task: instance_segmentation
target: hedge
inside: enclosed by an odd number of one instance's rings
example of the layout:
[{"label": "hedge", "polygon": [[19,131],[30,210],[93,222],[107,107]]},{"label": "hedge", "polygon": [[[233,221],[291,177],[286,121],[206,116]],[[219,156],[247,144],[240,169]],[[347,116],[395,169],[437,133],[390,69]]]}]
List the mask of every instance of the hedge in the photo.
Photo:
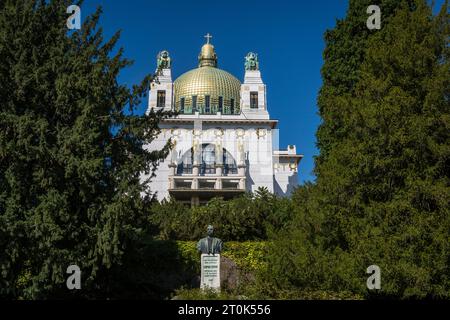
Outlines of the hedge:
[{"label": "hedge", "polygon": [[[247,242],[225,242],[222,255],[234,261],[239,268],[248,271],[257,271],[261,270],[265,267],[264,258],[267,247],[267,242],[245,241]],[[181,259],[186,263],[196,265],[198,268],[199,273],[200,271],[200,259],[196,247],[196,241],[175,241],[178,248]],[[160,242],[167,242],[165,241],[157,241]]]}]

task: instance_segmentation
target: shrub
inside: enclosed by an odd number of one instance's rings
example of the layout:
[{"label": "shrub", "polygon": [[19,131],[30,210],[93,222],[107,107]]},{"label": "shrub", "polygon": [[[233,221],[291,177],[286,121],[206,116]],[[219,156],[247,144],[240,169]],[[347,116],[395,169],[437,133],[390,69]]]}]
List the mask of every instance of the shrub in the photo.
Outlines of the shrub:
[{"label": "shrub", "polygon": [[165,240],[197,240],[205,235],[206,226],[211,223],[215,228],[215,235],[225,241],[245,241],[266,240],[269,230],[278,230],[287,224],[291,220],[292,210],[291,200],[276,197],[265,189],[260,189],[254,194],[248,194],[226,201],[221,198],[213,198],[207,205],[190,207],[182,204],[172,199],[159,203],[155,203],[152,207],[152,213],[150,220],[158,239]]}]

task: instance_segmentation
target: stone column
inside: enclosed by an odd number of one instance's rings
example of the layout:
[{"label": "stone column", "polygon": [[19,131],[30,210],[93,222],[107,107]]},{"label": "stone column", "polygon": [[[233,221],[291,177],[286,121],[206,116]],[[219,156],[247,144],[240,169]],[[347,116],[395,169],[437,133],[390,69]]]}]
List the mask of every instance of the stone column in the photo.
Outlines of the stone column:
[{"label": "stone column", "polygon": [[246,189],[245,188],[246,180],[245,178],[241,178],[239,182],[239,188],[242,190]]},{"label": "stone column", "polygon": [[198,189],[199,185],[198,187],[198,180],[199,179],[195,178],[192,180],[191,189]]},{"label": "stone column", "polygon": [[176,163],[171,162],[168,166],[169,168],[169,189],[175,189],[175,179],[173,178],[176,174],[176,167],[177,167]]},{"label": "stone column", "polygon": [[223,172],[223,168],[222,164],[217,164],[215,165],[216,171],[216,176],[220,176],[218,177],[222,176]]},{"label": "stone column", "polygon": [[245,163],[245,156],[244,145],[242,140],[240,140],[238,141],[237,150],[237,159],[238,165],[244,165]]},{"label": "stone column", "polygon": [[177,140],[174,140],[173,143],[173,148],[171,152],[171,162],[173,163],[177,163],[177,157],[178,159],[176,147],[177,143]]},{"label": "stone column", "polygon": [[192,174],[195,176],[199,176],[199,170],[200,166],[199,164],[195,164],[193,165]]},{"label": "stone column", "polygon": [[238,175],[241,176],[245,176],[245,170],[246,166],[244,164],[240,164],[239,166],[238,164]]},{"label": "stone column", "polygon": [[218,137],[216,141],[215,148],[215,164],[216,176],[220,176],[219,177],[223,175],[223,150],[222,146],[221,139]]},{"label": "stone column", "polygon": [[193,165],[199,165],[201,162],[201,145],[199,139],[195,138],[193,140],[193,145],[192,149],[193,153]]},{"label": "stone column", "polygon": [[169,164],[169,175],[171,176],[175,176],[176,172],[176,170],[177,164],[173,162]]},{"label": "stone column", "polygon": [[215,189],[221,190],[222,188],[222,180],[221,178],[217,178],[215,186]]},{"label": "stone column", "polygon": [[216,176],[218,177],[216,181],[215,188],[216,189],[221,190],[222,188],[222,179],[221,179],[223,172],[223,165],[221,164],[216,164],[215,166],[216,172]]}]

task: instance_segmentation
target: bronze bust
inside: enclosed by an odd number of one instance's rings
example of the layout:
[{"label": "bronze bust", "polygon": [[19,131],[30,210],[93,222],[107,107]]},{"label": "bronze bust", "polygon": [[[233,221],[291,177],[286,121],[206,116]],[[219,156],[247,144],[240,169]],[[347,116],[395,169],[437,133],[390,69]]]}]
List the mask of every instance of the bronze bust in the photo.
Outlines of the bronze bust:
[{"label": "bronze bust", "polygon": [[200,239],[197,244],[197,250],[203,254],[220,254],[220,251],[221,253],[223,247],[223,243],[220,239],[213,237],[214,228],[212,225],[208,225],[207,230],[207,237]]}]

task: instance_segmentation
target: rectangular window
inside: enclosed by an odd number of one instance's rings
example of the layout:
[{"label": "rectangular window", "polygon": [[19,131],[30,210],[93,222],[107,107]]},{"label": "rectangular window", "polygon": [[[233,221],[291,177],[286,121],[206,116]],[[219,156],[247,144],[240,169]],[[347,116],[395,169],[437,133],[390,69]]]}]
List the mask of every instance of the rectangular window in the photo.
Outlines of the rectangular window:
[{"label": "rectangular window", "polygon": [[205,97],[205,113],[208,113],[209,115],[210,111],[210,96],[208,95],[206,96]]},{"label": "rectangular window", "polygon": [[195,113],[197,110],[197,96],[192,96],[192,113]]},{"label": "rectangular window", "polygon": [[185,102],[185,98],[184,97],[180,99],[180,113],[184,113]]},{"label": "rectangular window", "polygon": [[235,109],[234,103],[235,103],[234,99],[231,99],[230,104],[230,113],[233,114],[234,114],[234,107]]},{"label": "rectangular window", "polygon": [[157,93],[157,108],[164,108],[165,106],[166,95],[166,91],[164,90],[158,90]]},{"label": "rectangular window", "polygon": [[258,108],[258,92],[250,92],[250,108]]},{"label": "rectangular window", "polygon": [[218,112],[222,113],[223,111],[223,97],[219,96],[218,105]]}]

